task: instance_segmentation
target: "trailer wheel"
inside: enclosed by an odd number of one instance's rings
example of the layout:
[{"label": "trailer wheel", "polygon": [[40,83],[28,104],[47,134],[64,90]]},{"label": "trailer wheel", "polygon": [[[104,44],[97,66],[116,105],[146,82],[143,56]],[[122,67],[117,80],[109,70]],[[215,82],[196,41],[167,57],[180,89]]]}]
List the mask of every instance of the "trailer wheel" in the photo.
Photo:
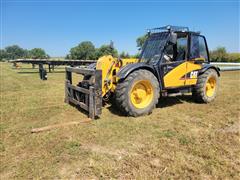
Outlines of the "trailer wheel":
[{"label": "trailer wheel", "polygon": [[203,103],[208,103],[214,100],[215,99],[218,87],[218,83],[219,79],[217,72],[213,69],[210,69],[203,73],[204,74],[199,75],[196,86],[193,89],[192,94],[193,98],[196,102]]},{"label": "trailer wheel", "polygon": [[153,108],[155,107],[158,102],[160,91],[159,84],[157,79],[154,74],[147,70],[137,70],[132,73],[123,81],[118,83],[116,90],[116,103],[117,105],[120,109],[122,111],[126,114],[132,116],[139,116],[151,113]]}]

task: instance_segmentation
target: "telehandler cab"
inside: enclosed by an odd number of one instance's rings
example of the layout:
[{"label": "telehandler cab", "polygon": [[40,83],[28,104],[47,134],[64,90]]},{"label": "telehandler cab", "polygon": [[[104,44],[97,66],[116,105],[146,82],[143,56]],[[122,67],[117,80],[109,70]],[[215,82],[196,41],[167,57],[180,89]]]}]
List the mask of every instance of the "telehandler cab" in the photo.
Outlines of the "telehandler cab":
[{"label": "telehandler cab", "polygon": [[[123,113],[130,116],[139,116],[151,113],[151,112],[158,102],[160,96],[166,96],[169,94],[178,92],[182,93],[191,92],[194,99],[198,102],[207,103],[211,102],[215,98],[219,80],[220,73],[220,69],[210,64],[209,53],[205,37],[198,32],[189,31],[188,27],[167,26],[155,28],[148,31],[148,37],[143,47],[139,59],[128,59],[114,58],[111,56],[104,56],[98,59],[97,62],[85,68],[79,67],[66,67],[65,102],[72,103],[89,112],[89,117],[94,118],[100,115],[103,102],[113,98],[116,104]],[[72,72],[84,75],[82,80],[77,84],[73,84],[72,79]]]}]

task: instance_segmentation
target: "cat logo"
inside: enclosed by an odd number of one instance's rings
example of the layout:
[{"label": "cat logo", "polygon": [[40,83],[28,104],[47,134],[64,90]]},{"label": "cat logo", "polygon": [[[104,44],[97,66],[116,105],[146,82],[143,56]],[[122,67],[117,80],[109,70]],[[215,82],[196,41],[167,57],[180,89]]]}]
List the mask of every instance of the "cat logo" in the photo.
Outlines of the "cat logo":
[{"label": "cat logo", "polygon": [[192,79],[193,77],[193,79],[197,78],[198,74],[198,71],[192,71],[190,74],[190,78]]}]

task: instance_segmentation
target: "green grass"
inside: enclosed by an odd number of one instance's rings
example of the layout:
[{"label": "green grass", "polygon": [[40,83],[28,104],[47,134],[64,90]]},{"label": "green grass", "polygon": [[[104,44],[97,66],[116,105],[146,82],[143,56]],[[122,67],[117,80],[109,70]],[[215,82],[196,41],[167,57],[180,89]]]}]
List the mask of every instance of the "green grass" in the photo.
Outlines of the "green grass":
[{"label": "green grass", "polygon": [[174,97],[161,99],[157,107],[151,115],[136,118],[122,116],[117,109],[108,105],[104,107],[101,119],[89,123],[58,128],[53,130],[35,134],[31,134],[31,129],[44,126],[74,121],[83,121],[88,117],[74,108],[64,103],[64,82],[65,74],[60,72],[65,69],[57,69],[58,73],[48,73],[48,81],[39,80],[38,70],[27,69],[31,67],[25,64],[23,69],[12,69],[9,63],[0,63],[1,69],[1,79],[0,84],[1,92],[0,153],[1,162],[0,173],[1,179],[25,179],[30,178],[53,179],[88,179],[92,178],[99,179],[159,179],[177,178],[186,179],[222,179],[239,178],[240,162],[239,122],[240,118],[240,72],[222,72],[218,95],[215,101],[209,104],[197,104],[192,101],[190,96]]}]

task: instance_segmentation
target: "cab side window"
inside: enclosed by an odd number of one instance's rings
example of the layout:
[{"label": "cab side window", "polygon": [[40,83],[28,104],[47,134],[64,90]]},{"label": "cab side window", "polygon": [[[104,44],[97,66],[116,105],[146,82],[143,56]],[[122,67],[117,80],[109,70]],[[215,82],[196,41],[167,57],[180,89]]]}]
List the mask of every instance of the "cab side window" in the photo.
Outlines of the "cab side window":
[{"label": "cab side window", "polygon": [[206,61],[208,61],[208,56],[207,49],[206,45],[205,40],[202,36],[196,35],[192,35],[191,40],[190,55],[190,59],[201,58],[202,58]]},{"label": "cab side window", "polygon": [[187,36],[185,37],[179,37],[177,40],[177,52],[176,61],[181,61],[186,59],[187,47],[188,42],[187,40]]},{"label": "cab side window", "polygon": [[173,45],[174,44],[170,44],[166,46],[165,50],[164,61],[162,62],[167,63],[171,63],[173,62],[186,60],[187,51],[188,47],[188,36],[186,34],[180,33],[182,34],[178,34],[177,43]]}]

